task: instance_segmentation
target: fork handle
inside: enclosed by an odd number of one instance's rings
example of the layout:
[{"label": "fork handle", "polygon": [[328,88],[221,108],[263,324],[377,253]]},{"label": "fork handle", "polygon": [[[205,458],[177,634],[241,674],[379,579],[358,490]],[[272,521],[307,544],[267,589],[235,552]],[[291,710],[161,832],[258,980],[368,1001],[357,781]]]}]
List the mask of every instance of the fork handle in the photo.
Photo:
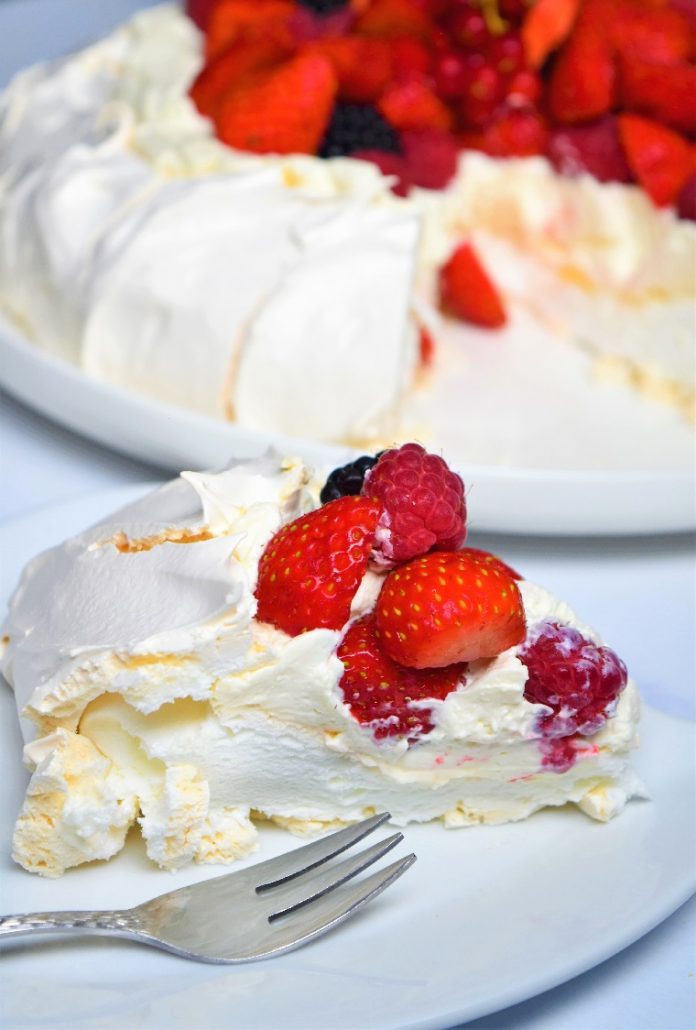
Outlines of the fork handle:
[{"label": "fork handle", "polygon": [[131,935],[136,929],[129,912],[116,911],[65,911],[34,913],[0,916],[0,938],[38,933],[55,932],[83,934],[97,934],[101,933]]}]

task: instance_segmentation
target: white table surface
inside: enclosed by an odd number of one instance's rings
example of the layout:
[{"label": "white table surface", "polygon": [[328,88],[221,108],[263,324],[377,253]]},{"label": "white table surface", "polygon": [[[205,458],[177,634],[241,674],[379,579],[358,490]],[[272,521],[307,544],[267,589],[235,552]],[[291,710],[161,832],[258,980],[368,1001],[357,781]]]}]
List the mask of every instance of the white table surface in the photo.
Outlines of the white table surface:
[{"label": "white table surface", "polygon": [[[600,596],[595,598],[592,616],[618,650],[641,670],[641,689],[648,702],[675,715],[694,719],[694,683],[696,668],[693,645],[696,605],[694,585],[694,540],[686,537],[641,538],[622,540],[539,540],[505,537],[480,537],[470,542],[497,550],[521,568],[533,568],[535,577],[563,595],[564,582],[572,583],[578,607],[589,609],[583,598],[586,589],[589,599],[601,576]],[[543,995],[467,1025],[472,1027],[523,1030],[690,1030],[696,1019],[696,898],[637,943],[595,969]],[[107,451],[52,424],[0,393],[0,466],[3,488],[0,492],[0,520],[17,518],[33,509],[107,488],[162,478],[161,471]],[[37,0],[0,0],[4,26],[0,38],[0,83],[39,54],[48,57],[60,54],[106,29],[146,3],[139,0]],[[21,6],[24,26],[27,7],[36,7],[36,37],[7,31]],[[46,9],[56,12],[47,25]]]}]

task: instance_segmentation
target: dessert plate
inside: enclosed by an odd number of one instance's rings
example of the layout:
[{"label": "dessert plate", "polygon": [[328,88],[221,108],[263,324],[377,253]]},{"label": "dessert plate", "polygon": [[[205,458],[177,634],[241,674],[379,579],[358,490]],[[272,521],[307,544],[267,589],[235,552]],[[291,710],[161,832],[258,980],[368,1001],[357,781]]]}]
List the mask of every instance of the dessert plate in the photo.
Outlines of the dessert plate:
[{"label": "dessert plate", "polygon": [[[452,1026],[508,1006],[564,982],[621,950],[663,920],[696,890],[692,857],[696,842],[692,724],[648,708],[643,725],[644,746],[635,761],[653,800],[631,803],[620,817],[604,826],[571,809],[539,813],[523,823],[448,832],[436,825],[405,828],[406,845],[420,857],[411,873],[362,914],[321,941],[275,960],[236,968],[201,966],[122,942],[98,939],[3,946],[0,982],[7,1025],[123,1028],[139,1025],[220,1028],[234,1024],[259,1028],[407,1030]],[[157,893],[218,874],[220,868],[201,866],[171,874],[153,870],[135,836],[115,861],[90,865],[56,880],[39,879],[14,866],[9,856],[11,833],[27,778],[20,761],[21,743],[10,690],[0,682],[0,874],[3,884],[2,908],[7,912],[131,905]],[[141,492],[130,487],[45,509],[0,527],[0,550],[5,558],[0,579],[0,606],[4,604],[22,566],[41,547],[50,546]],[[645,592],[661,588],[688,610],[688,574],[673,577],[676,564],[669,555],[664,561],[611,567],[595,583],[600,608],[604,587],[616,612],[616,589],[625,591],[624,617],[630,624],[620,646],[638,682],[651,683],[652,669],[641,656],[642,628],[633,616],[634,576],[639,571]],[[536,560],[572,600],[585,586],[565,565],[548,556]],[[249,863],[286,851],[293,841],[284,831],[270,827],[261,830],[262,847]],[[670,682],[688,681],[688,673],[669,652],[661,666],[666,699]],[[653,625],[653,639],[660,638],[661,625]]]},{"label": "dessert plate", "polygon": [[[492,339],[484,333],[462,335],[452,326],[443,339],[437,381],[413,396],[406,416],[414,437],[433,449],[443,451],[476,496],[471,525],[478,530],[554,535],[663,533],[696,529],[695,440],[693,429],[668,408],[644,402],[618,385],[592,383],[586,355],[541,335],[530,326],[529,334]],[[255,431],[154,400],[87,376],[79,369],[38,349],[0,314],[0,385],[37,411],[79,433],[133,457],[173,470],[221,467],[231,458],[258,456],[271,444],[285,453],[296,453],[327,470],[350,458],[346,447]]]}]

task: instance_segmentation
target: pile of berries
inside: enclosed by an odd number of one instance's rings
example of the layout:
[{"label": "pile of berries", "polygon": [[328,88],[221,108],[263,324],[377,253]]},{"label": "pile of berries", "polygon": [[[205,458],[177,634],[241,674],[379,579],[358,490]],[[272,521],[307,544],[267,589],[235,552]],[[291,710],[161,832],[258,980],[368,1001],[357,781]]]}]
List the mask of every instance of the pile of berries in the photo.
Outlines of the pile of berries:
[{"label": "pile of berries", "polygon": [[188,13],[206,33],[206,64],[190,91],[201,112],[213,119],[219,137],[233,147],[264,153],[307,153],[327,156],[352,155],[371,160],[398,179],[396,189],[403,194],[413,186],[444,187],[454,173],[461,149],[476,149],[499,158],[545,154],[562,174],[590,173],[602,181],[638,182],[658,206],[674,205],[681,216],[695,219],[696,186],[693,138],[696,128],[696,12],[692,0],[187,0]]},{"label": "pile of berries", "polygon": [[[431,700],[441,700],[466,681],[468,663],[497,656],[509,648],[521,645],[520,657],[530,672],[525,697],[550,709],[539,724],[546,739],[594,732],[609,714],[626,680],[625,667],[608,648],[599,648],[568,627],[548,624],[528,639],[518,574],[494,554],[463,546],[466,533],[466,507],[463,482],[440,457],[411,442],[373,458],[366,456],[332,472],[322,493],[323,506],[281,528],[270,540],[260,560],[256,591],[257,617],[293,636],[319,627],[344,632],[337,653],[345,668],[340,684],[346,704],[359,722],[369,725],[376,739],[397,736],[413,743],[434,729]],[[368,568],[383,573],[381,588],[373,611],[351,621],[351,606]]]}]

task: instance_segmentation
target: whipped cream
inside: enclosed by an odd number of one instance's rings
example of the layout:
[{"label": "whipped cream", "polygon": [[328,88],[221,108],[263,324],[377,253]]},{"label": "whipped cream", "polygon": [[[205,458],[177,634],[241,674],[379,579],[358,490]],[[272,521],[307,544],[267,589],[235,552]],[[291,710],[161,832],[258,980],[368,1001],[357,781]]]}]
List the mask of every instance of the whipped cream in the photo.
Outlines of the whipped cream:
[{"label": "whipped cream", "polygon": [[[336,654],[343,632],[317,628],[294,638],[255,619],[254,587],[259,558],[268,540],[281,525],[317,504],[317,484],[301,461],[269,455],[214,474],[187,474],[29,563],[14,594],[4,629],[3,672],[13,686],[27,741],[25,759],[33,772],[15,834],[14,857],[28,869],[56,876],[67,867],[118,852],[133,821],[139,821],[150,859],[172,869],[190,860],[229,862],[255,846],[254,812],[299,832],[362,818],[374,809],[388,809],[396,824],[439,818],[448,826],[522,819],[540,807],[574,801],[595,818],[611,818],[641,787],[627,764],[627,753],[635,744],[639,704],[633,683],[628,684],[613,715],[564,773],[548,767],[537,725],[547,708],[524,699],[527,670],[512,648],[492,660],[472,662],[461,685],[443,700],[427,700],[435,728],[414,745],[395,737],[376,740],[370,726],[357,723],[343,699],[339,683],[344,669]],[[572,625],[594,640],[600,640],[566,605],[535,584],[520,583],[528,626],[550,619]],[[370,570],[353,599],[351,619],[373,609],[385,573]]]}]

